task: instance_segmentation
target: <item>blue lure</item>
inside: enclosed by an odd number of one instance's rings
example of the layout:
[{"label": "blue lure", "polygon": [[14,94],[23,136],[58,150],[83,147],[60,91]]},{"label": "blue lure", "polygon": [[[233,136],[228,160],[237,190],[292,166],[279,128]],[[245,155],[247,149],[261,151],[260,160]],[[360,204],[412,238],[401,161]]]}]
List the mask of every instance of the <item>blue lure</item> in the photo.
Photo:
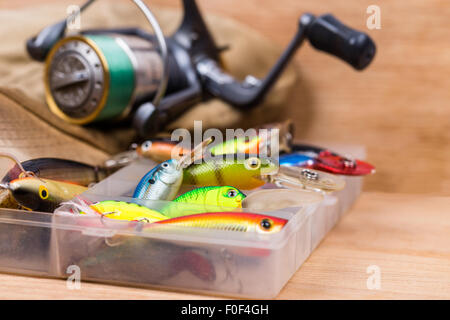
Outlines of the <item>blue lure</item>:
[{"label": "blue lure", "polygon": [[304,154],[296,153],[290,153],[292,154],[288,154],[280,155],[279,160],[279,164],[281,165],[290,166],[294,166],[305,167],[313,165],[316,159],[312,157]]},{"label": "blue lure", "polygon": [[140,181],[135,190],[133,196],[134,198],[154,200],[163,200],[170,201],[175,198],[180,188],[183,181],[183,170],[197,159],[203,157],[203,152],[201,152],[208,144],[212,142],[212,138],[208,138],[193,149],[190,154],[185,155],[179,159],[171,159],[161,163],[148,172]]},{"label": "blue lure", "polygon": [[151,170],[141,179],[134,192],[133,196],[134,198],[154,200],[173,200],[176,196],[182,183],[183,177],[183,168],[181,168],[177,160],[171,159],[158,165]]}]

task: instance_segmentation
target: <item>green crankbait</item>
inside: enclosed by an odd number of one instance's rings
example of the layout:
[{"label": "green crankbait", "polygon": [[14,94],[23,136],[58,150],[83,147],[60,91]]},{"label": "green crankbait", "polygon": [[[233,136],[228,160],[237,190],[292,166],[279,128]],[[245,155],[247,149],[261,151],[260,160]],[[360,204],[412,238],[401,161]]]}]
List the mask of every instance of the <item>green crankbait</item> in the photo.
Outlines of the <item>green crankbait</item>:
[{"label": "green crankbait", "polygon": [[230,208],[242,208],[242,202],[245,198],[245,195],[236,188],[229,186],[210,186],[195,189],[185,193],[175,199],[160,211],[165,215],[171,218],[181,216],[196,214],[207,212],[230,210]]}]

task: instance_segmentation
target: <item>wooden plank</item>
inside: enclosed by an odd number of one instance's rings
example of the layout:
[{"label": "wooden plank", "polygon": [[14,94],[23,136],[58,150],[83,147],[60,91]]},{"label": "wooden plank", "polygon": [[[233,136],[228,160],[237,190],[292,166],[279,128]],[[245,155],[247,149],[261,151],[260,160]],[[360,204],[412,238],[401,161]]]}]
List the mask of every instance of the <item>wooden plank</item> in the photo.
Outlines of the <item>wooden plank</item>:
[{"label": "wooden plank", "polygon": [[[450,197],[431,197],[367,192],[362,195],[355,206],[328,235],[310,257],[291,279],[279,295],[278,299],[428,299],[444,298],[450,299]],[[68,290],[64,280],[46,279],[0,274],[0,299],[184,299],[203,299],[209,296],[89,283],[82,283],[81,290]],[[368,277],[367,268],[374,265],[379,266],[381,290],[369,290],[366,285]]]}]

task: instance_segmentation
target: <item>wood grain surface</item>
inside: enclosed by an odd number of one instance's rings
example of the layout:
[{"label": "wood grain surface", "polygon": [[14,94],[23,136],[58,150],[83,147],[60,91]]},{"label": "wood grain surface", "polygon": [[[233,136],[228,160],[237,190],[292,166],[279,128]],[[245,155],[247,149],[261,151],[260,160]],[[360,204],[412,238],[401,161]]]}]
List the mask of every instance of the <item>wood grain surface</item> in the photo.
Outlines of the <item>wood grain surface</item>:
[{"label": "wood grain surface", "polygon": [[[443,0],[394,0],[333,1],[295,0],[245,0],[197,0],[203,11],[228,16],[255,29],[282,47],[286,45],[296,31],[298,18],[304,11],[318,14],[330,12],[350,26],[366,31],[376,41],[378,52],[373,64],[365,72],[357,72],[334,58],[317,52],[306,44],[295,57],[295,66],[302,77],[297,89],[291,100],[289,112],[279,115],[280,118],[293,118],[297,126],[297,138],[312,141],[333,141],[367,146],[369,160],[377,166],[377,174],[367,179],[366,189],[387,192],[450,194],[450,106],[450,23],[450,2]],[[367,7],[373,3],[381,8],[381,30],[367,30]],[[18,0],[13,2],[2,0],[0,8],[18,8],[22,6],[56,2],[56,0]],[[180,7],[180,0],[153,0],[147,2],[153,5]],[[254,51],[255,56],[263,53]]]},{"label": "wood grain surface", "polygon": [[[450,206],[450,197],[438,197],[367,192],[363,194],[354,207],[329,234],[285,286],[277,298],[282,299],[436,299],[440,298],[450,299],[450,214],[447,210]],[[46,279],[0,274],[0,299],[201,299],[218,297],[89,283],[81,283],[81,290],[68,290],[64,280]],[[378,266],[381,278],[379,290],[369,290],[366,283],[369,276],[366,269],[370,266]]]}]

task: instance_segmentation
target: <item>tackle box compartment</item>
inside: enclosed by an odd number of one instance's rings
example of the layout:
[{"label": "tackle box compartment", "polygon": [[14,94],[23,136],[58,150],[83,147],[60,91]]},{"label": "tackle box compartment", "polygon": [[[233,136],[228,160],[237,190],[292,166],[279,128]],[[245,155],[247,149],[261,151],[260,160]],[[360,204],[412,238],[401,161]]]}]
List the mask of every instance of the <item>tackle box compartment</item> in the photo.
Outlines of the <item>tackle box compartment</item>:
[{"label": "tackle box compartment", "polygon": [[[92,281],[230,296],[252,298],[274,298],[334,225],[359,196],[362,186],[362,177],[345,177],[346,187],[341,191],[326,195],[322,201],[268,212],[247,211],[286,218],[290,220],[280,232],[272,234],[260,234],[225,231],[201,230],[190,228],[164,227],[160,232],[145,232],[120,221],[105,224],[102,218],[67,214],[67,206],[62,206],[53,214],[31,212],[18,210],[0,209],[0,238],[0,271],[28,275],[67,278],[72,274],[69,267],[76,266],[80,268],[82,281]],[[131,193],[137,182],[153,165],[147,160],[142,160],[120,170],[84,193],[81,197],[90,201],[113,200],[131,201]],[[154,208],[161,205],[161,201],[138,200],[142,204]],[[363,148],[355,148],[351,154],[359,158],[364,158]],[[186,208],[196,205],[185,204]]]}]

